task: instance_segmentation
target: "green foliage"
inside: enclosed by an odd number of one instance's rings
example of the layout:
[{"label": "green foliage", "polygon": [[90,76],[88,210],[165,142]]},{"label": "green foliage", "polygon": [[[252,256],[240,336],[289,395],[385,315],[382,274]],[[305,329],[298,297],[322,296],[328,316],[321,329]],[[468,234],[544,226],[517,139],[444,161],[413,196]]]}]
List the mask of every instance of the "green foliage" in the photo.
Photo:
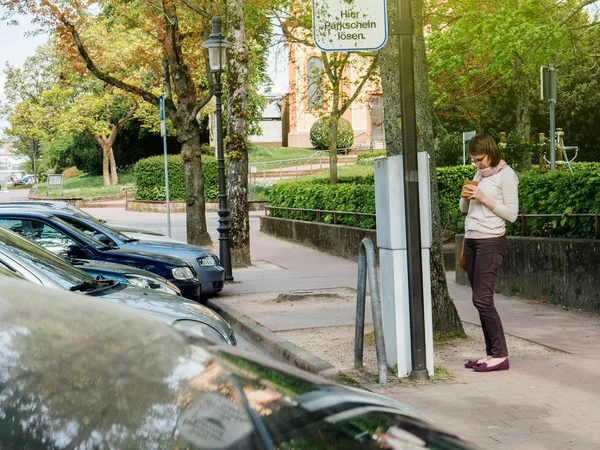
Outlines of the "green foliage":
[{"label": "green foliage", "polygon": [[[164,161],[164,156],[153,156],[155,157],[146,158],[137,162],[134,169],[137,188],[136,199],[141,200],[147,200],[162,201],[166,200]],[[184,163],[180,155],[168,155],[169,181],[169,192],[171,200],[185,200],[186,196],[186,190],[184,168]],[[208,156],[203,156],[202,161],[204,184],[205,182],[205,197],[206,201],[217,201],[218,189],[218,179],[217,162],[215,158]]]},{"label": "green foliage", "polygon": [[[361,184],[341,183],[334,185],[323,184],[318,180],[311,181],[287,182],[277,183],[272,189],[269,203],[273,206],[314,209],[329,211],[343,211],[350,212],[375,213],[375,193],[373,184],[365,183]],[[344,214],[337,217],[337,223],[352,226],[357,225],[362,228],[375,229],[375,217],[358,217],[356,224],[354,214]],[[334,215],[329,212],[322,212],[318,221],[325,223],[334,223]],[[304,220],[317,221],[317,216],[316,212],[304,212]],[[289,218],[301,219],[301,211],[289,211]],[[286,212],[282,210],[274,210],[273,215],[277,217],[286,217]]]},{"label": "green foliage", "polygon": [[[310,131],[310,139],[313,146],[318,149],[324,150],[329,149],[330,141],[330,137],[329,118],[321,118],[314,123]],[[336,148],[340,149],[345,148],[350,148],[354,142],[354,134],[352,126],[346,119],[340,118],[338,122],[338,130]]]},{"label": "green foliage", "polygon": [[461,213],[458,207],[462,187],[464,179],[472,179],[476,171],[476,167],[472,165],[460,165],[462,166],[443,167],[437,168],[437,177],[440,211],[440,221],[443,229],[448,229],[453,231],[462,230],[464,226],[465,215]]},{"label": "green foliage", "polygon": [[435,159],[436,167],[453,166],[462,163],[463,153],[463,143],[461,134],[457,133],[452,134],[446,132],[441,126],[437,133],[437,136],[435,142]]},{"label": "green foliage", "polygon": [[379,151],[359,153],[357,156],[357,164],[373,164],[374,160],[377,159],[382,158],[387,156],[387,152],[384,150]]},{"label": "green foliage", "polygon": [[60,173],[64,170],[74,165],[71,150],[73,143],[73,136],[57,135],[45,145],[42,159],[40,163],[40,168],[39,172],[43,174],[47,172],[54,173]]},{"label": "green foliage", "polygon": [[[595,166],[590,164],[587,170],[584,165],[573,173],[566,171],[561,172],[557,171],[540,174],[536,172],[519,174],[519,211],[528,214],[549,214],[588,213],[600,212],[600,198],[597,194],[600,190],[600,171],[597,164]],[[561,218],[528,218],[527,223],[528,235],[534,236],[580,238],[589,238],[594,235],[595,218],[571,218],[563,217]],[[509,234],[520,235],[520,221],[507,227]]]},{"label": "green foliage", "polygon": [[[600,212],[600,168],[600,163],[573,163],[574,174],[567,171],[540,174],[536,170],[518,174],[520,182],[519,186],[520,212],[526,213],[563,214],[570,212],[581,213],[591,213]],[[272,189],[269,202],[271,206],[339,211],[375,213],[374,175],[372,166],[359,166],[363,169],[361,174],[343,171],[337,185],[329,185],[327,178],[314,177],[303,181],[286,181],[278,183]],[[464,180],[473,178],[477,168],[471,165],[437,168],[441,227],[451,233],[463,232],[465,215],[459,211],[460,192]],[[594,235],[594,218],[562,218],[528,219],[528,234],[534,236],[589,238]],[[507,234],[520,235],[520,219],[513,224],[507,224]],[[338,223],[354,226],[354,217],[350,215],[339,215]],[[370,218],[360,218],[359,227],[374,228],[376,223]],[[320,222],[333,223],[333,214],[321,213]],[[304,220],[316,220],[315,212],[303,212]],[[272,214],[277,217],[285,217],[287,212],[273,209]],[[300,219],[300,211],[289,211],[289,218]]]}]

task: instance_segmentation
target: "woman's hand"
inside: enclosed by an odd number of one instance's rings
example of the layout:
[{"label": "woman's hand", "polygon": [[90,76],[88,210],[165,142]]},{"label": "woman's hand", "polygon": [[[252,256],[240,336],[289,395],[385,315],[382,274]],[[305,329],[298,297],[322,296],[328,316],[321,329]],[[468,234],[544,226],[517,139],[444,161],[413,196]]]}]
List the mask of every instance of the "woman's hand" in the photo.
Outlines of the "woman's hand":
[{"label": "woman's hand", "polygon": [[468,198],[470,200],[476,200],[480,202],[493,212],[497,202],[493,199],[489,198],[480,190],[479,186],[473,185],[467,185],[463,187],[469,195]]},{"label": "woman's hand", "polygon": [[483,201],[486,197],[484,193],[479,189],[479,186],[475,185],[465,185],[464,188],[468,195],[467,199],[471,200],[474,199],[483,202]]}]

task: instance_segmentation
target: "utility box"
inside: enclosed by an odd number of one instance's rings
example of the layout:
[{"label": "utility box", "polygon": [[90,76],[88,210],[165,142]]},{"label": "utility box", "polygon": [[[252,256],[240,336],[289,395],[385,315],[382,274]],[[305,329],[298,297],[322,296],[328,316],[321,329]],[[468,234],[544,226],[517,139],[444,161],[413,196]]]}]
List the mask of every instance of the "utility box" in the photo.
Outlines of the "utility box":
[{"label": "utility box", "polygon": [[[382,290],[381,295],[386,356],[389,367],[397,366],[397,376],[402,377],[409,376],[412,371],[410,313],[406,227],[406,217],[403,160],[402,154],[375,161],[375,185],[377,232]],[[424,300],[427,370],[431,377],[434,369],[430,271],[430,250],[432,238],[431,225],[431,205],[429,163],[429,155],[425,152],[418,152],[418,161],[421,250],[423,273],[423,294]]]}]

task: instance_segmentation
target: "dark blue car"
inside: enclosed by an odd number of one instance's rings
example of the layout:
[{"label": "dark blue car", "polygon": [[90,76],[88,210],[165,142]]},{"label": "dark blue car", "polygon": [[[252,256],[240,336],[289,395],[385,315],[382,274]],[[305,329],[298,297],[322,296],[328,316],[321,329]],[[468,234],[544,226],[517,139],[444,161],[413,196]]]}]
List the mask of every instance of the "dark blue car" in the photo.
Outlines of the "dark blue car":
[{"label": "dark blue car", "polygon": [[[224,285],[225,273],[220,264],[218,257],[211,251],[198,246],[170,241],[141,240],[128,237],[120,231],[86,213],[77,210],[38,204],[32,205],[22,203],[13,207],[17,209],[43,212],[59,218],[91,237],[96,239],[108,246],[124,250],[143,251],[157,254],[174,256],[187,262],[194,268],[202,285],[202,294],[209,295],[220,292]],[[0,208],[0,213],[4,209],[11,209],[11,203]]]},{"label": "dark blue car", "polygon": [[166,254],[159,254],[137,249],[125,249],[103,243],[72,226],[53,214],[36,210],[14,209],[2,208],[0,212],[0,226],[13,231],[33,241],[57,255],[69,260],[75,258],[116,263],[134,267],[152,272],[170,281],[178,287],[184,297],[194,300],[199,302],[202,291],[200,282],[197,277],[195,269],[187,262],[177,257]]}]

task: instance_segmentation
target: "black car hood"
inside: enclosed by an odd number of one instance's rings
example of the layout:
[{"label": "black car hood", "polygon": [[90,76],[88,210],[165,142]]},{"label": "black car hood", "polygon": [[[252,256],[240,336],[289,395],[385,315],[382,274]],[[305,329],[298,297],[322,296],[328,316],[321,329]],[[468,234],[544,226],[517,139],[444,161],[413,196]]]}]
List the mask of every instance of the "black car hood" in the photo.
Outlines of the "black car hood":
[{"label": "black car hood", "polygon": [[119,259],[125,259],[129,256],[135,257],[136,259],[152,261],[160,261],[173,264],[175,266],[182,266],[184,262],[180,258],[161,253],[155,253],[148,250],[132,248],[131,246],[126,246],[125,248],[117,247],[119,248],[105,249],[101,250],[104,254],[112,256]]},{"label": "black car hood", "polygon": [[[240,351],[182,334],[130,309],[114,305],[107,305],[69,293],[46,290],[28,283],[12,280],[0,294],[0,425],[2,444],[8,448],[39,448],[43,449],[82,448],[172,449],[179,448],[262,448],[268,438],[277,446],[304,448],[359,448],[395,448],[384,443],[393,441],[410,443],[402,448],[434,447],[440,449],[471,448],[458,438],[437,430],[413,414],[412,410],[398,403],[355,390],[349,390],[293,368],[250,356]],[[256,431],[258,425],[267,430],[261,439]],[[253,422],[247,408],[256,412]]]}]

